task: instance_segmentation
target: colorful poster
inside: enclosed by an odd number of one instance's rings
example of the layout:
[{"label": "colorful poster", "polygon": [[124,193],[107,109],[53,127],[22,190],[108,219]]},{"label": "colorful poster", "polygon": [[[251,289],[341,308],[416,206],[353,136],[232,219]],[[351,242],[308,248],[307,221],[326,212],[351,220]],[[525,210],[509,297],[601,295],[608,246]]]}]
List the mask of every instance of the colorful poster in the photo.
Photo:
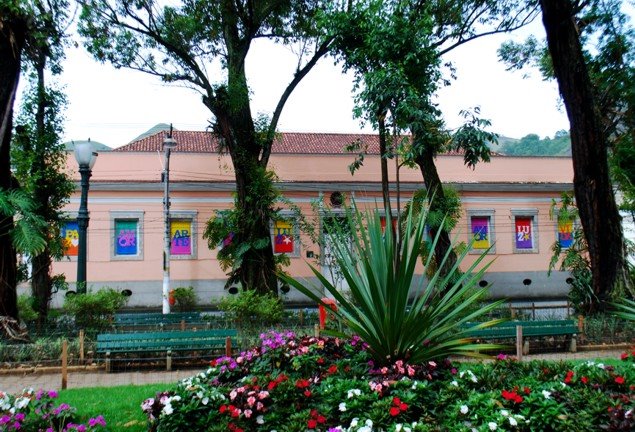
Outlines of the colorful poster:
[{"label": "colorful poster", "polygon": [[191,238],[192,229],[191,231],[192,221],[190,220],[171,220],[170,227],[171,244],[170,251],[171,255],[191,255],[192,251]]},{"label": "colorful poster", "polygon": [[473,239],[472,248],[475,249],[486,249],[490,246],[489,229],[489,222],[490,218],[486,216],[484,217],[471,217],[471,223]]},{"label": "colorful poster", "polygon": [[516,244],[516,249],[533,249],[532,217],[517,217],[515,220]]},{"label": "colorful poster", "polygon": [[61,234],[64,250],[64,256],[78,256],[78,246],[79,242],[78,225],[78,221],[68,221],[62,226],[61,230]]},{"label": "colorful poster", "polygon": [[274,221],[274,253],[294,253],[294,240],[292,231],[293,227],[291,223],[287,221]]},{"label": "colorful poster", "polygon": [[138,255],[138,221],[134,220],[115,220],[115,255]]},{"label": "colorful poster", "polygon": [[573,222],[571,221],[569,222],[558,222],[558,240],[561,248],[568,248],[572,246],[573,242]]}]

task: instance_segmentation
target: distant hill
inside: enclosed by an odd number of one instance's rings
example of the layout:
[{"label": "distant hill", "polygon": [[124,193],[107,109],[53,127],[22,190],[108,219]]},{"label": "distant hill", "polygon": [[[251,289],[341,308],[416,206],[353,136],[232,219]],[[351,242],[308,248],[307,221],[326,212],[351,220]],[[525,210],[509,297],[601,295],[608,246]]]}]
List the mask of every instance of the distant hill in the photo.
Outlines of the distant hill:
[{"label": "distant hill", "polygon": [[[93,146],[94,151],[101,152],[110,151],[113,149],[112,148],[102,143],[95,141],[90,140],[92,141],[90,141]],[[75,145],[76,144],[88,142],[85,140],[75,140],[64,143],[65,149],[67,151],[74,151]]]},{"label": "distant hill", "polygon": [[490,146],[491,150],[505,155],[514,156],[571,156],[571,145],[570,136],[567,131],[559,131],[551,138],[547,137],[541,138],[536,134],[529,134],[519,139],[504,137],[499,137],[499,142],[497,146]]}]

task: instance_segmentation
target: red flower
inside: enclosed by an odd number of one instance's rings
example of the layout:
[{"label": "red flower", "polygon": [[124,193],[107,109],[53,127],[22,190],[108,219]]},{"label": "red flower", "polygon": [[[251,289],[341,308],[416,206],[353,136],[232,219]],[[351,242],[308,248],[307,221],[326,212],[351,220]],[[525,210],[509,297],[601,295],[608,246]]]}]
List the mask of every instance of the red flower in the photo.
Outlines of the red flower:
[{"label": "red flower", "polygon": [[523,401],[523,397],[519,395],[514,391],[511,391],[503,390],[501,394],[504,399],[511,401],[515,403],[520,403]]},{"label": "red flower", "polygon": [[326,422],[326,418],[324,416],[320,415],[318,415],[317,418],[317,422],[320,424],[324,424]]},{"label": "red flower", "polygon": [[311,384],[310,383],[308,380],[304,379],[298,379],[296,382],[295,386],[300,389],[302,389],[307,387]]},{"label": "red flower", "polygon": [[529,395],[531,392],[530,388],[526,386],[523,388],[523,392],[527,395]]},{"label": "red flower", "polygon": [[323,364],[324,363],[324,359],[321,357],[320,357],[315,361],[319,364]]},{"label": "red flower", "polygon": [[624,384],[625,380],[622,376],[617,376],[614,381],[618,384]]},{"label": "red flower", "polygon": [[582,376],[584,377],[581,377],[580,381],[584,384],[587,384],[588,382],[588,378],[586,376]]},{"label": "red flower", "polygon": [[399,415],[401,411],[400,410],[398,407],[394,406],[392,407],[391,407],[389,412],[392,417]]},{"label": "red flower", "polygon": [[221,405],[219,409],[219,412],[222,414],[226,412],[227,408],[227,406],[225,405]]},{"label": "red flower", "polygon": [[305,389],[304,394],[306,397],[310,397],[312,393],[311,392],[310,390],[306,390]]},{"label": "red flower", "polygon": [[623,353],[622,353],[620,357],[622,359],[620,360],[624,360],[628,359],[629,355],[629,354],[625,352]]},{"label": "red flower", "polygon": [[333,374],[337,372],[337,365],[333,364],[328,368],[328,372],[329,374]]},{"label": "red flower", "polygon": [[396,406],[400,405],[401,403],[400,399],[396,397],[394,397],[392,401],[392,404]]},{"label": "red flower", "polygon": [[309,419],[307,423],[308,428],[311,429],[315,429],[317,426],[317,421],[314,419]]},{"label": "red flower", "polygon": [[565,377],[564,382],[565,384],[569,384],[571,381],[574,375],[574,372],[572,371],[568,371]]}]

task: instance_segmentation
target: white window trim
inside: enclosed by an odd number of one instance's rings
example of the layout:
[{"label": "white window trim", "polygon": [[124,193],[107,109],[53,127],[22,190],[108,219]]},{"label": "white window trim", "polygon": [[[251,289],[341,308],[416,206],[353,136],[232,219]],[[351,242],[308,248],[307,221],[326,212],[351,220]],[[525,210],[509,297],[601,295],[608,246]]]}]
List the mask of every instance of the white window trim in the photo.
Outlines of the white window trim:
[{"label": "white window trim", "polygon": [[[513,253],[518,254],[535,254],[539,253],[539,246],[538,215],[539,211],[535,208],[524,208],[522,209],[511,209],[512,221],[512,232],[514,233],[512,236],[512,245]],[[531,218],[532,240],[532,248],[526,249],[516,247],[516,217],[527,218]]]},{"label": "white window trim", "polygon": [[[144,211],[139,210],[137,211],[110,211],[110,257],[111,261],[143,261],[144,257]],[[115,246],[116,234],[116,220],[137,220],[137,255],[117,255]]]},{"label": "white window trim", "polygon": [[193,260],[197,259],[197,239],[198,235],[197,218],[198,212],[195,210],[187,211],[183,211],[170,211],[170,222],[173,221],[189,220],[191,223],[191,231],[190,235],[191,247],[191,253],[188,255],[175,255],[170,252],[170,260]]},{"label": "white window trim", "polygon": [[472,217],[489,217],[488,233],[490,238],[490,247],[487,254],[491,255],[496,253],[495,232],[496,232],[494,220],[495,216],[495,209],[469,209],[466,211],[468,226],[468,241],[467,243],[470,248],[469,254],[481,254],[488,249],[476,249],[471,247],[473,237],[472,232]]}]

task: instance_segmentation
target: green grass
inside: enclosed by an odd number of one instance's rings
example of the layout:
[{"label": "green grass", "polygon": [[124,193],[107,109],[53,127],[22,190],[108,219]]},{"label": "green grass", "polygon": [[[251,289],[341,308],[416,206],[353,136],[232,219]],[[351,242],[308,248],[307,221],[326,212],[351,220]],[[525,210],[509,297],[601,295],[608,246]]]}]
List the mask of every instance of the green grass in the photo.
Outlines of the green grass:
[{"label": "green grass", "polygon": [[137,385],[110,387],[99,387],[70,389],[59,392],[59,402],[65,402],[77,409],[78,420],[87,422],[89,418],[103,415],[109,431],[143,432],[147,431],[147,420],[140,407],[141,403],[147,398],[155,396],[156,392],[170,389],[174,384],[160,383],[159,384]]}]

